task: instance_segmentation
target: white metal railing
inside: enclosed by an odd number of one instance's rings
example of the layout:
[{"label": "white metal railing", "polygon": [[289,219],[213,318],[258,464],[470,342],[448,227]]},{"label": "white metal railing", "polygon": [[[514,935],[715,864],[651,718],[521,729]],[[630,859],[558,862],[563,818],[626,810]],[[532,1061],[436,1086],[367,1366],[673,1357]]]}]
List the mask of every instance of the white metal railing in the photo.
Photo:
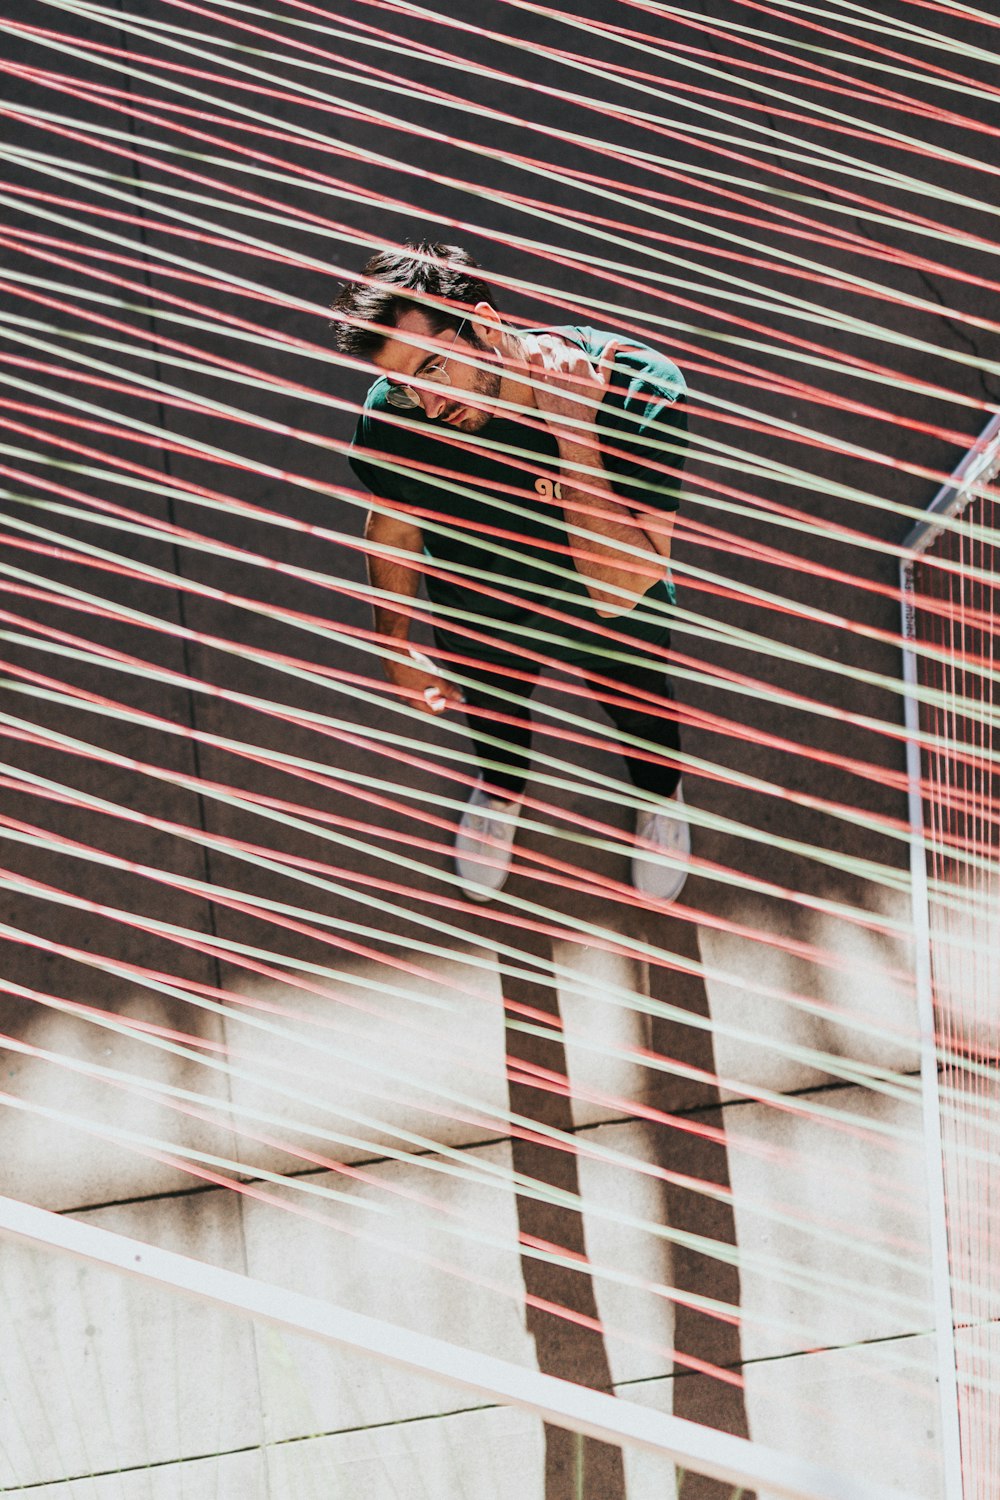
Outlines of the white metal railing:
[{"label": "white metal railing", "polygon": [[88,1224],[8,1198],[0,1197],[0,1233],[88,1261],[174,1292],[196,1297],[226,1309],[422,1375],[437,1378],[481,1397],[529,1411],[545,1421],[608,1443],[634,1445],[712,1478],[780,1500],[914,1500],[896,1490],[837,1473],[815,1463],[526,1368],[360,1314]]},{"label": "white metal railing", "polygon": [[914,526],[903,544],[910,554],[902,559],[900,570],[902,610],[904,704],[907,735],[908,802],[911,831],[911,869],[915,951],[914,962],[921,1044],[921,1069],[931,1252],[937,1347],[937,1365],[941,1423],[944,1500],[964,1500],[959,1393],[945,1182],[944,1146],[941,1121],[939,1059],[934,995],[920,740],[921,722],[918,661],[913,646],[917,639],[914,567],[943,531],[942,521],[958,519],[982,486],[993,482],[1000,467],[1000,415],[994,417],[928,507],[926,519]]}]

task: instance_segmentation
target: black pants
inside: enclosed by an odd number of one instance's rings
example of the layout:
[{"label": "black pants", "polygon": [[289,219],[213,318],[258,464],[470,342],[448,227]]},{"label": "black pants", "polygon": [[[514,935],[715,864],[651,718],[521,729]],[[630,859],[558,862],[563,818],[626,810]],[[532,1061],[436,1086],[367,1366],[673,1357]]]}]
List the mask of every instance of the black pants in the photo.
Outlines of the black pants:
[{"label": "black pants", "polygon": [[[529,701],[543,667],[513,654],[501,663],[531,676],[528,682],[492,670],[493,662],[455,668],[465,680],[462,690],[468,707],[479,711],[465,715],[487,785],[497,794],[512,800],[523,792],[528,778],[532,735]],[[616,689],[593,679],[605,677],[626,696],[630,687],[655,696],[656,704],[602,702],[602,707],[620,732],[642,739],[670,758],[680,747],[679,727],[672,710],[675,695],[662,665],[653,659],[625,663],[598,655],[573,655],[565,658],[579,666],[595,693],[613,694]],[[658,796],[669,797],[676,791],[681,769],[674,764],[657,764],[621,747],[633,785]],[[525,722],[510,726],[494,716],[507,713]],[[669,645],[669,634],[663,630],[655,644]],[[487,736],[502,742],[502,746],[489,743]],[[637,658],[643,643],[636,641]],[[490,761],[504,769],[489,768]],[[512,702],[501,693],[515,695]]]}]

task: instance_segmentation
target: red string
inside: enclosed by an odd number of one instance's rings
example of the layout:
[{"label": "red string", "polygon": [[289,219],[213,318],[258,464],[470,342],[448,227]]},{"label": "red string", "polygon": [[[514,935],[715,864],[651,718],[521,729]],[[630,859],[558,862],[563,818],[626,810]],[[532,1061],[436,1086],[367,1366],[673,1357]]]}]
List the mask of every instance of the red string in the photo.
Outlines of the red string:
[{"label": "red string", "polygon": [[[805,755],[883,782],[893,774],[884,768],[868,766],[855,758],[844,757],[833,752],[805,747],[798,743],[768,735],[717,715],[672,706],[669,711],[690,723],[698,723],[741,738],[758,737],[757,742]],[[143,579],[158,585],[199,592],[196,583],[172,575],[169,581],[153,578],[122,563],[93,558],[67,549],[58,549],[11,535],[7,537],[11,546],[45,555],[64,555],[95,569]],[[713,666],[709,668],[697,659],[672,649],[648,647],[650,656],[702,671],[709,670],[722,681],[745,686],[764,687],[752,678]],[[138,513],[62,487],[62,492],[71,494],[85,504],[147,522],[148,518]],[[626,635],[611,631],[595,622],[592,633],[633,649],[635,643]],[[495,644],[495,636],[455,624],[454,629],[471,640],[490,645]],[[315,623],[327,628],[329,623],[321,618],[292,610],[283,610],[281,615],[288,620]],[[441,650],[438,654],[442,660],[453,660],[462,665],[476,666],[477,658]],[[162,522],[157,522],[158,528],[180,537],[200,538],[200,534]],[[250,601],[232,592],[219,596],[240,607],[260,608],[259,601]],[[361,551],[368,550],[364,542],[343,537],[338,533],[329,533],[333,540]],[[604,699],[604,688],[620,694],[619,685],[610,677],[600,676],[598,697]],[[327,579],[323,585],[351,597],[355,596],[349,586],[337,580]],[[524,646],[522,654],[544,666],[551,660],[543,653]],[[341,632],[369,639],[379,639],[375,633],[339,626]],[[454,576],[447,570],[433,568],[425,562],[420,565],[423,570],[448,580]],[[263,516],[275,514],[241,501],[239,510]],[[298,523],[294,527],[319,536],[327,536],[325,529]],[[883,725],[880,732],[900,739],[905,732],[892,725]],[[504,597],[502,592],[477,583],[476,590],[492,597]],[[787,692],[785,697],[809,707],[818,706],[815,702]],[[80,445],[68,444],[73,450],[102,457],[100,450],[92,450]],[[285,571],[283,565],[270,559],[263,559],[262,565],[277,571]],[[564,618],[559,612],[543,606],[539,612],[556,620]],[[630,690],[628,698],[649,699],[656,706],[656,700],[638,690]],[[11,429],[25,431],[37,437],[38,433],[17,423],[9,423]],[[353,497],[353,491],[339,491],[339,487],[324,486],[333,493],[340,492]],[[87,426],[92,425],[79,419],[62,417],[72,423]],[[111,429],[118,436],[132,437],[128,430]],[[658,759],[650,752],[636,751],[645,759]],[[146,474],[159,480],[163,477],[155,471],[145,470]],[[527,674],[503,673],[524,681]],[[260,561],[255,554],[247,553],[246,558],[254,563]],[[902,774],[897,773],[900,787],[903,783]],[[411,612],[418,617],[421,612],[415,608]],[[141,470],[141,466],[122,466]],[[211,491],[196,491],[207,495]],[[238,553],[243,549],[229,549]]]}]

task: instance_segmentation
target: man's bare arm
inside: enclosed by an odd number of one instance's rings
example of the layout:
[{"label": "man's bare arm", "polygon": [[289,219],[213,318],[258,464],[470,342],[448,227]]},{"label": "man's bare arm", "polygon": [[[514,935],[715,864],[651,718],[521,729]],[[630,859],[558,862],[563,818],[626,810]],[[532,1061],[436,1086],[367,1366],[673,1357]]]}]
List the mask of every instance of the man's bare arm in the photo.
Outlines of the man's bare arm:
[{"label": "man's bare arm", "polygon": [[[419,561],[423,554],[422,530],[414,523],[372,510],[369,514],[365,533],[366,541],[375,549],[389,548],[413,556],[412,566],[402,557],[388,555],[380,550],[369,550],[367,557],[369,581],[375,589],[387,594],[413,598],[417,594],[421,575]],[[413,697],[414,705],[433,715],[457,700],[455,691],[443,678],[416,665],[384,657],[382,663],[384,674],[394,685]],[[375,628],[393,650],[409,651],[410,614],[398,608],[390,600],[378,599],[374,603]]]},{"label": "man's bare arm", "polygon": [[[585,581],[599,616],[608,617],[628,612],[668,571],[670,535],[663,531],[652,537],[615,495],[601,463],[596,446],[561,436],[558,441],[562,473],[561,486],[564,513],[567,523],[589,533],[586,537],[569,536],[575,564]],[[644,559],[624,551],[627,547],[647,553]]]},{"label": "man's bare arm", "polygon": [[[423,540],[421,529],[413,523],[373,510],[368,515],[364,539],[375,548],[390,548],[413,555],[415,560],[422,556]],[[418,591],[420,579],[419,567],[408,564],[405,560],[373,550],[367,553],[368,577],[373,587],[388,594],[415,597]],[[411,615],[397,609],[388,601],[377,600],[374,605],[375,625],[380,634],[406,642],[409,636]]]},{"label": "man's bare arm", "polygon": [[[594,409],[606,392],[618,346],[609,344],[596,370],[583,351],[556,335],[521,335],[517,344],[528,373],[542,378],[534,388],[535,404],[557,441],[560,462],[563,509],[568,524],[588,533],[586,537],[569,536],[576,569],[583,577],[598,614],[607,617],[628,612],[668,571],[671,531],[660,527],[654,536],[616,495],[604,468],[594,422]],[[646,555],[637,557],[627,547]]]}]

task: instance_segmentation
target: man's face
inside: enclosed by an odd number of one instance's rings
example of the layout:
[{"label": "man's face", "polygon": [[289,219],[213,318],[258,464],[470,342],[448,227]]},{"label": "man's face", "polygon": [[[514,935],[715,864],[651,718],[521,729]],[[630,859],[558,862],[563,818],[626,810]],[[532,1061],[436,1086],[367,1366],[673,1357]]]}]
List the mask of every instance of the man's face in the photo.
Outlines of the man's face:
[{"label": "man's face", "polygon": [[[400,336],[388,336],[372,360],[395,385],[410,385],[428,417],[469,433],[480,431],[494,414],[501,386],[503,370],[499,355],[492,349],[472,343],[472,324],[466,321],[453,340],[454,329],[436,335],[426,313],[413,307],[401,314],[397,327]],[[403,335],[434,342],[435,348],[422,348],[406,341]],[[470,358],[481,362],[496,359],[496,370],[483,370],[470,363]],[[442,368],[447,380],[439,379]]]}]

